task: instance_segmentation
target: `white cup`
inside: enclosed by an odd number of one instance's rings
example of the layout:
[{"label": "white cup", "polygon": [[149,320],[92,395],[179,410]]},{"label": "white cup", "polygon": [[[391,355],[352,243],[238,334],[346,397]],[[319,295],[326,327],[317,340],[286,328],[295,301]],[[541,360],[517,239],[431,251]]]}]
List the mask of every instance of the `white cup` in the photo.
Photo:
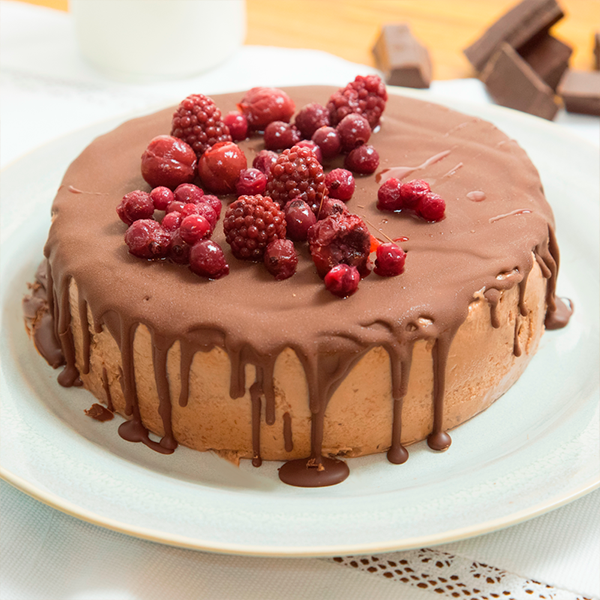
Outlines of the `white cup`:
[{"label": "white cup", "polygon": [[70,0],[70,8],[74,18],[78,42],[84,56],[96,67],[110,77],[123,81],[144,82],[187,77],[208,70],[229,58],[244,42],[246,30],[245,0]]}]

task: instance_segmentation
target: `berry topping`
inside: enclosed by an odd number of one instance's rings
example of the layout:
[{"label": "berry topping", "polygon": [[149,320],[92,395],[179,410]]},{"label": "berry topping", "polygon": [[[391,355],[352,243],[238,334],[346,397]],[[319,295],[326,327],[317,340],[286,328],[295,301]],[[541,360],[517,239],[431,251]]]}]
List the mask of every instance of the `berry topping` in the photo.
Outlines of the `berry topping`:
[{"label": "berry topping", "polygon": [[267,194],[282,207],[290,200],[296,198],[304,200],[316,214],[327,195],[327,190],[322,166],[309,148],[304,148],[296,146],[283,152],[272,167],[269,176],[267,186]]},{"label": "berry topping", "polygon": [[328,216],[345,214],[349,214],[349,210],[344,202],[338,199],[331,198],[327,198],[323,203],[319,212],[318,217],[319,220],[327,218]]},{"label": "berry topping", "polygon": [[388,242],[381,244],[377,247],[374,271],[378,276],[391,277],[399,275],[404,272],[404,266],[406,258],[406,253],[395,243]]},{"label": "berry topping", "polygon": [[328,189],[330,197],[341,200],[346,201],[350,200],[355,190],[355,181],[352,173],[346,169],[337,168],[328,173],[325,178],[325,183]]},{"label": "berry topping", "polygon": [[367,142],[371,135],[371,128],[366,118],[356,113],[351,113],[342,119],[336,127],[342,144],[342,150],[348,152],[357,147]]},{"label": "berry topping", "polygon": [[288,122],[293,114],[295,109],[295,104],[287,94],[282,90],[276,88],[262,87],[255,87],[248,91],[244,97],[238,105],[239,110],[246,116],[250,128],[256,130],[263,130],[271,121],[281,121]]},{"label": "berry topping", "polygon": [[155,207],[150,195],[146,192],[135,190],[125,195],[120,203],[117,207],[117,213],[121,220],[129,226],[135,221],[142,219],[151,219],[154,213]]},{"label": "berry topping", "polygon": [[177,211],[168,213],[164,216],[162,220],[161,225],[165,230],[169,232],[173,232],[179,229],[183,217],[181,213]]},{"label": "berry topping", "polygon": [[222,142],[216,144],[210,148],[203,154],[198,163],[198,172],[204,186],[212,192],[218,194],[222,194],[233,193],[241,171],[247,167],[247,163],[246,158],[243,152],[237,145],[232,142]]},{"label": "berry topping", "polygon": [[168,187],[160,186],[155,188],[150,192],[150,196],[154,204],[155,210],[166,210],[168,204],[174,200],[174,194]]},{"label": "berry topping", "polygon": [[191,247],[187,243],[183,241],[179,229],[173,233],[169,250],[168,255],[169,260],[177,264],[183,264],[181,265],[189,264]]},{"label": "berry topping", "polygon": [[190,145],[199,158],[209,147],[219,142],[231,141],[231,136],[228,128],[221,118],[221,113],[212,99],[201,94],[195,94],[189,96],[182,101],[173,116],[171,135],[183,140]]},{"label": "berry topping", "polygon": [[278,158],[278,154],[272,151],[268,150],[261,150],[255,157],[253,161],[252,166],[263,172],[264,174],[268,176],[272,165],[276,162]]},{"label": "berry topping", "polygon": [[415,209],[423,196],[430,192],[430,186],[425,180],[413,180],[402,184],[401,188],[402,204],[402,208],[411,209]]},{"label": "berry topping", "polygon": [[312,150],[319,163],[323,164],[323,154],[320,148],[316,143],[311,140],[300,140],[296,145],[300,147],[306,147]]},{"label": "berry topping", "polygon": [[183,183],[191,182],[194,178],[197,161],[196,155],[191,147],[179,138],[160,134],[151,141],[141,157],[141,173],[145,181],[152,187],[164,186],[173,189]]},{"label": "berry topping", "polygon": [[197,203],[203,201],[204,191],[200,188],[193,184],[188,183],[178,186],[174,191],[174,200],[182,202],[185,204],[190,203]]},{"label": "berry topping", "polygon": [[365,223],[356,214],[346,214],[330,216],[318,222],[309,230],[308,239],[311,256],[317,268],[318,273],[322,278],[334,267],[339,264],[345,264],[356,267],[362,278],[370,273],[370,263],[369,258],[371,243],[371,236]]},{"label": "berry topping", "polygon": [[328,126],[323,126],[315,131],[312,137],[312,141],[316,143],[321,150],[324,159],[329,159],[334,157],[341,152],[341,148],[342,148],[340,136],[336,129]]},{"label": "berry topping", "polygon": [[253,196],[242,196],[230,205],[226,212],[223,224],[226,240],[230,245],[234,256],[239,259],[252,260],[262,260],[266,246],[275,239],[285,238],[286,230],[285,216],[279,205],[267,197],[260,195]]},{"label": "berry topping", "polygon": [[255,168],[248,169],[244,169],[240,174],[240,177],[236,185],[236,193],[238,196],[245,195],[249,195],[264,194],[266,190],[267,178],[263,172]]},{"label": "berry topping", "polygon": [[289,201],[286,205],[284,210],[286,222],[287,235],[290,240],[297,241],[306,241],[309,228],[316,223],[317,220],[315,215],[308,204],[301,199]]},{"label": "berry topping", "polygon": [[356,267],[343,264],[339,264],[331,269],[324,277],[324,282],[327,289],[333,294],[341,298],[345,298],[353,294],[358,288],[360,280],[360,275]]},{"label": "berry topping", "polygon": [[266,126],[264,133],[264,139],[265,147],[270,150],[282,150],[293,146],[302,139],[300,132],[294,125],[281,121],[273,121]]},{"label": "berry topping", "polygon": [[368,175],[374,173],[379,164],[379,155],[373,146],[364,144],[351,151],[346,157],[344,162],[344,166],[355,173]]},{"label": "berry topping", "polygon": [[267,269],[277,280],[284,280],[294,275],[298,262],[298,258],[292,241],[288,239],[276,239],[269,243],[265,250],[264,257],[264,262]]},{"label": "berry topping", "polygon": [[416,213],[425,220],[434,222],[441,221],[445,215],[445,202],[443,198],[437,194],[430,192],[420,198],[419,203],[416,208]]},{"label": "berry topping", "polygon": [[212,232],[212,227],[206,218],[198,214],[192,214],[183,219],[180,226],[180,234],[183,241],[191,245],[192,245],[204,238],[209,237]]},{"label": "berry topping", "polygon": [[182,216],[182,218],[184,218],[191,215],[199,214],[198,205],[194,203],[187,203],[182,206],[180,211],[179,211]]},{"label": "berry topping", "polygon": [[151,219],[142,219],[136,221],[130,225],[125,234],[125,241],[128,247],[130,253],[140,258],[153,259],[163,258],[167,256],[171,240],[170,234],[162,228],[160,224],[156,221]]},{"label": "berry topping", "polygon": [[214,229],[218,220],[218,215],[212,207],[208,202],[201,202],[195,205],[196,209],[196,214],[203,216],[209,223],[211,227],[211,234]]},{"label": "berry topping", "polygon": [[185,205],[183,202],[178,201],[174,201],[170,203],[169,204],[166,209],[166,213],[168,214],[172,212],[182,212]]},{"label": "berry topping", "polygon": [[204,203],[208,204],[212,208],[216,215],[217,221],[220,217],[222,208],[222,203],[220,199],[216,196],[208,194],[205,194],[202,199]]},{"label": "berry topping", "polygon": [[304,139],[311,139],[314,133],[318,128],[329,125],[329,114],[326,108],[319,103],[313,102],[303,107],[296,116],[294,122]]},{"label": "berry topping", "polygon": [[236,142],[244,140],[248,135],[248,122],[246,117],[243,113],[236,111],[232,111],[223,117],[224,123],[228,126],[232,140]]},{"label": "berry topping", "polygon": [[356,113],[363,115],[368,121],[372,129],[376,127],[385,108],[387,97],[387,92],[384,84],[379,76],[375,75],[357,76],[353,82],[335,92],[330,98],[327,107],[332,125],[337,125],[347,114]]},{"label": "berry topping", "polygon": [[377,209],[384,211],[400,211],[404,206],[402,194],[402,182],[395,178],[389,178],[379,187],[377,197],[378,195]]},{"label": "berry topping", "polygon": [[222,248],[215,242],[208,239],[204,239],[194,244],[190,250],[189,259],[190,269],[195,273],[201,276],[211,279],[219,279],[229,273],[229,267],[227,263]]}]

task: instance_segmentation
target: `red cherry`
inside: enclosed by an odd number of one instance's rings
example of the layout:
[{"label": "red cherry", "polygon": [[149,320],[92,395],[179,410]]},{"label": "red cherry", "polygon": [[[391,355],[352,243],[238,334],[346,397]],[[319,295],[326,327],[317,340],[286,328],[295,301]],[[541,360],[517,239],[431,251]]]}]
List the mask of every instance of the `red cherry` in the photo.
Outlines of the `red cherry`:
[{"label": "red cherry", "polygon": [[160,135],[151,140],[141,158],[141,173],[146,182],[153,187],[164,186],[174,190],[179,184],[191,182],[195,175],[197,160],[194,150],[181,139],[166,135]]},{"label": "red cherry", "polygon": [[235,192],[235,187],[240,175],[240,172],[247,167],[247,163],[246,158],[242,150],[235,144],[231,142],[221,142],[214,145],[205,152],[200,159],[198,165],[198,171],[203,184],[208,189],[212,192],[218,194],[226,194]]}]

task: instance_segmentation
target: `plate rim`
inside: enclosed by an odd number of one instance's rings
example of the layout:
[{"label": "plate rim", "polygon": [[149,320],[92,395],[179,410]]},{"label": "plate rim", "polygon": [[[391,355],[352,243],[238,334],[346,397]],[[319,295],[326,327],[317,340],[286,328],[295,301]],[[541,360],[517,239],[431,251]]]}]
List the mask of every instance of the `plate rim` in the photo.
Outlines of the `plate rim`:
[{"label": "plate rim", "polygon": [[[392,541],[353,545],[343,544],[322,546],[317,550],[310,546],[288,546],[240,544],[202,540],[196,536],[192,538],[176,533],[170,533],[128,523],[98,514],[61,497],[30,482],[0,464],[0,477],[14,487],[41,502],[64,513],[89,523],[138,538],[178,547],[218,553],[249,556],[278,557],[319,557],[405,550],[411,548],[449,543],[499,530],[547,513],[600,488],[600,476],[593,477],[577,487],[557,496],[504,516],[470,525],[447,530],[441,534],[431,534]],[[424,92],[388,86],[390,93],[417,98],[461,111],[471,110],[479,116],[482,112],[485,118],[493,118],[494,113],[524,122],[543,132],[566,137],[572,142],[586,146],[588,151],[598,152],[599,147],[565,128],[550,122],[503,107],[428,94]],[[69,139],[88,133],[95,135],[133,116],[129,113],[85,126],[33,148],[2,167],[0,172],[4,172],[37,151],[61,143],[68,143]],[[135,113],[135,117],[156,110],[154,106]]]}]

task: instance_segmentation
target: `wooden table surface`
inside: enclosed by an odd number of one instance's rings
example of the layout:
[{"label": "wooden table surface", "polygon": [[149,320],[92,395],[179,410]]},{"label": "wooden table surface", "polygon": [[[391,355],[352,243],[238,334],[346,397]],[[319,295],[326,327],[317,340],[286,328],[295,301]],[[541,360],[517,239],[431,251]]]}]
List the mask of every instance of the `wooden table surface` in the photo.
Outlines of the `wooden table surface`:
[{"label": "wooden table surface", "polygon": [[[474,71],[462,52],[463,48],[470,44],[497,18],[518,2],[518,0],[247,0],[248,28],[246,43],[251,44],[322,50],[354,62],[375,66],[371,50],[382,24],[404,22],[409,24],[415,36],[429,48],[432,58],[435,79],[450,79],[474,76]],[[593,34],[600,29],[600,0],[558,0],[567,16],[552,29],[555,35],[572,46],[574,50],[571,60],[571,67],[590,71],[593,67]],[[68,0],[20,0],[61,10],[68,11]]]}]

